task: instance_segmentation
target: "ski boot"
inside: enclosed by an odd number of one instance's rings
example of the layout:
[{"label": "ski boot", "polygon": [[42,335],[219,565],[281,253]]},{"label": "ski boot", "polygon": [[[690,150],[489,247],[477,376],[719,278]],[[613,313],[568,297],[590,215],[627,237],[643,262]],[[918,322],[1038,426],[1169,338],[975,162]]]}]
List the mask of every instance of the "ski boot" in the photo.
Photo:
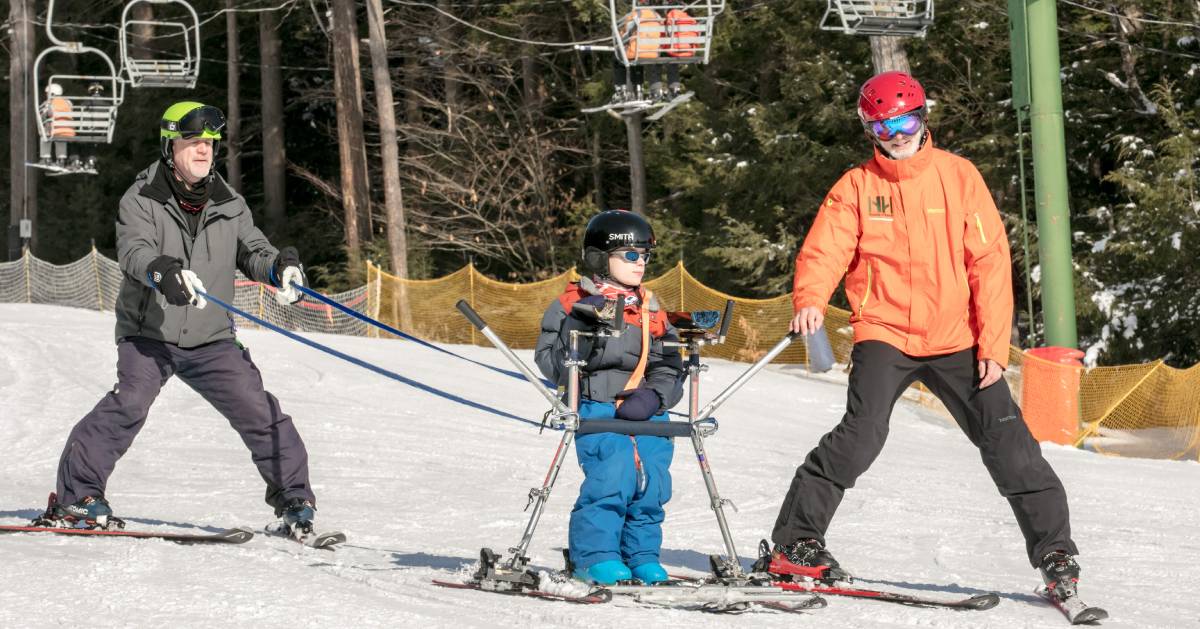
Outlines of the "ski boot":
[{"label": "ski boot", "polygon": [[838,581],[848,582],[852,581],[851,575],[840,567],[838,562],[819,540],[812,539],[804,539],[785,545],[776,544],[772,550],[765,539],[760,544],[760,557],[754,566],[754,571],[767,573],[775,577],[794,578],[809,578],[815,581],[828,584]]},{"label": "ski boot", "polygon": [[658,561],[654,561],[639,565],[631,569],[632,577],[640,581],[646,585],[654,585],[668,580],[669,576],[664,567]]},{"label": "ski boot", "polygon": [[296,539],[301,539],[314,532],[315,506],[308,500],[296,497],[287,501],[282,508],[277,510],[277,515],[281,516],[281,522],[289,534]]},{"label": "ski boot", "polygon": [[122,529],[125,525],[123,520],[112,515],[112,509],[103,497],[84,497],[74,503],[65,505],[58,502],[56,493],[50,493],[46,511],[32,522],[34,526],[59,528]]},{"label": "ski boot", "polygon": [[627,581],[633,578],[633,574],[625,564],[617,560],[608,560],[591,565],[587,569],[577,568],[574,572],[574,577],[587,583],[602,585],[613,585],[621,581]]},{"label": "ski boot", "polygon": [[614,89],[610,104],[614,106],[620,105],[630,100],[630,89],[625,85],[617,85]]},{"label": "ski boot", "polygon": [[1055,551],[1048,554],[1042,559],[1039,570],[1048,590],[1061,600],[1076,596],[1080,568],[1074,557],[1063,551]]}]

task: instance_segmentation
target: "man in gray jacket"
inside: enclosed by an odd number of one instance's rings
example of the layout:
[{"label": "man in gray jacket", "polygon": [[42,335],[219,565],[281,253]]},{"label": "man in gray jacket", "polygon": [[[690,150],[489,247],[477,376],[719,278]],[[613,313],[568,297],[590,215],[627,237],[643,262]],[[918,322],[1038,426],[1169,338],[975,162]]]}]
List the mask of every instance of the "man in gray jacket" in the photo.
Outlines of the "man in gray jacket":
[{"label": "man in gray jacket", "polygon": [[161,159],[141,172],[121,200],[116,227],[118,254],[123,279],[117,303],[118,383],[71,431],[58,466],[57,495],[38,522],[58,526],[108,527],[119,522],[105,499],[106,483],[117,462],[133,442],[162,386],[175,374],[215,407],[240,435],[267,486],[266,499],[294,536],[311,532],[316,502],[308,477],[307,451],[290,417],[282,412],[276,398],[264,390],[262,379],[247,350],[236,341],[232,316],[214,307],[205,308],[205,292],[228,303],[233,301],[235,268],[251,279],[278,287],[276,297],[282,304],[298,302],[300,295],[292,285],[305,283],[296,249],[276,250],[255,226],[245,199],[229,188],[213,167],[224,119],[219,109],[191,101],[170,106],[160,124]]}]

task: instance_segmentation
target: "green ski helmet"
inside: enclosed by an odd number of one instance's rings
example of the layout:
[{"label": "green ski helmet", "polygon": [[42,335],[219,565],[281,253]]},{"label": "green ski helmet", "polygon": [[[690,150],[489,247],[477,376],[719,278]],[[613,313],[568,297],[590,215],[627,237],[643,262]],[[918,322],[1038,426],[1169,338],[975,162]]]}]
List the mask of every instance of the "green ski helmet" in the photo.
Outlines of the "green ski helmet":
[{"label": "green ski helmet", "polygon": [[165,111],[160,122],[160,147],[162,158],[170,167],[174,169],[172,145],[172,141],[176,139],[206,138],[214,140],[212,153],[216,154],[222,137],[221,133],[226,123],[223,113],[216,107],[192,101],[174,103]]}]

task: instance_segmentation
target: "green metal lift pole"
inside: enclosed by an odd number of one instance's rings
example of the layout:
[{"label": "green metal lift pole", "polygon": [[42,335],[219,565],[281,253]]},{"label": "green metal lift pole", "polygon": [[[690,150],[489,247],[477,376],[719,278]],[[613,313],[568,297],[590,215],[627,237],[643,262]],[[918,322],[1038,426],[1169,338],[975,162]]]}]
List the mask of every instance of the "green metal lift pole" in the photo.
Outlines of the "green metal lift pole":
[{"label": "green metal lift pole", "polygon": [[1056,0],[1027,0],[1026,9],[1030,70],[1031,102],[1030,115],[1032,136],[1039,257],[1041,267],[1042,305],[1047,345],[1077,348],[1076,313],[1075,308],[1067,177],[1056,7]]}]

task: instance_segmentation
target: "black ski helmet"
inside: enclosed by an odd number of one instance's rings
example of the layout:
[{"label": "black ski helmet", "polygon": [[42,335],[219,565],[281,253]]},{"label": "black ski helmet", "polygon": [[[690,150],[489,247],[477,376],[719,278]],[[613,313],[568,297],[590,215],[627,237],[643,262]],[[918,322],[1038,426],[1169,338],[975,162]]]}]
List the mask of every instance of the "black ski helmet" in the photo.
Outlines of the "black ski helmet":
[{"label": "black ski helmet", "polygon": [[640,215],[626,210],[610,210],[599,213],[590,219],[585,229],[582,250],[582,259],[585,269],[595,274],[607,275],[608,271],[607,259],[610,252],[623,247],[632,247],[643,248],[649,251],[655,248],[656,242],[652,227],[646,219]]}]

